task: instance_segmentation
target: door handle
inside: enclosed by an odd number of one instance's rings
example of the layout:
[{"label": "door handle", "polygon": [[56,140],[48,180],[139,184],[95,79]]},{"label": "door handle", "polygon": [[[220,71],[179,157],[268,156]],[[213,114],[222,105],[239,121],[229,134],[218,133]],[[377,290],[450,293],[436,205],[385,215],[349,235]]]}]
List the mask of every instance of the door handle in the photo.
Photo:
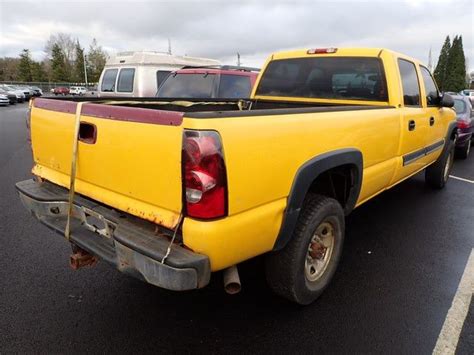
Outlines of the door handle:
[{"label": "door handle", "polygon": [[408,127],[409,131],[413,131],[415,129],[416,125],[415,121],[414,120],[410,120],[408,124]]},{"label": "door handle", "polygon": [[435,122],[435,118],[434,117],[430,117],[429,122],[431,127],[432,126],[433,126]]}]

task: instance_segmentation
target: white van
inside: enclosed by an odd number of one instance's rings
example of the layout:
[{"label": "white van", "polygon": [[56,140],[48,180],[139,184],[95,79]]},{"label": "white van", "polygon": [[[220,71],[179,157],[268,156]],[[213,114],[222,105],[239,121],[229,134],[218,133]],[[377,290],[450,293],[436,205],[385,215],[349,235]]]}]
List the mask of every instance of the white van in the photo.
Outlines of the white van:
[{"label": "white van", "polygon": [[158,88],[166,78],[170,72],[180,69],[186,66],[211,66],[220,65],[219,61],[211,59],[172,55],[165,53],[140,51],[142,52],[122,52],[110,57],[105,66],[100,77],[98,89],[98,96],[103,97],[153,97],[156,95]]}]

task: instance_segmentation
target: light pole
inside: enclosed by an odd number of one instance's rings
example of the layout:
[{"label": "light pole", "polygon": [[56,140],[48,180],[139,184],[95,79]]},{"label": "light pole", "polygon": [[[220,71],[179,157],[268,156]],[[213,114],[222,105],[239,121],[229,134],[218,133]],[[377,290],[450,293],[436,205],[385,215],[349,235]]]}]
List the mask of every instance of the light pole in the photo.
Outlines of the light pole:
[{"label": "light pole", "polygon": [[83,51],[83,57],[84,69],[85,81],[86,91],[87,89],[88,83],[87,74],[86,57],[85,53]]}]

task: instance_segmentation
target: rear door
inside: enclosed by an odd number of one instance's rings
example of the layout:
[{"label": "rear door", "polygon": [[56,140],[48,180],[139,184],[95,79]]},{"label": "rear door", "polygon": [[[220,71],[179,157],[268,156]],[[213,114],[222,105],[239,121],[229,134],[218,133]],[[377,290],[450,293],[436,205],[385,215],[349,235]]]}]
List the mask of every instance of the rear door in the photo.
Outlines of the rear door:
[{"label": "rear door", "polygon": [[400,76],[403,101],[401,109],[402,121],[400,154],[402,158],[402,167],[399,172],[397,180],[409,175],[422,168],[426,165],[428,160],[425,154],[425,150],[429,125],[429,115],[426,110],[422,105],[420,80],[415,63],[399,57],[397,61]]}]

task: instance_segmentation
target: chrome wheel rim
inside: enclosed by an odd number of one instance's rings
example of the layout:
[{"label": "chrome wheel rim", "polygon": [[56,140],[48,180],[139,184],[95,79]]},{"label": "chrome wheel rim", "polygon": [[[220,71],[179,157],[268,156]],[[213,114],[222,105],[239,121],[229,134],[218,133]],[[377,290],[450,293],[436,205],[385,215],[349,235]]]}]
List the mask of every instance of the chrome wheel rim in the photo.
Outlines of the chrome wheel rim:
[{"label": "chrome wheel rim", "polygon": [[335,229],[331,223],[327,222],[322,222],[317,228],[312,237],[308,247],[305,262],[305,276],[308,281],[313,282],[319,279],[324,273],[327,268],[333,252],[335,236]]},{"label": "chrome wheel rim", "polygon": [[453,162],[454,155],[452,150],[449,154],[448,158],[445,165],[444,172],[444,180],[445,182],[448,180],[449,174],[450,173]]}]

